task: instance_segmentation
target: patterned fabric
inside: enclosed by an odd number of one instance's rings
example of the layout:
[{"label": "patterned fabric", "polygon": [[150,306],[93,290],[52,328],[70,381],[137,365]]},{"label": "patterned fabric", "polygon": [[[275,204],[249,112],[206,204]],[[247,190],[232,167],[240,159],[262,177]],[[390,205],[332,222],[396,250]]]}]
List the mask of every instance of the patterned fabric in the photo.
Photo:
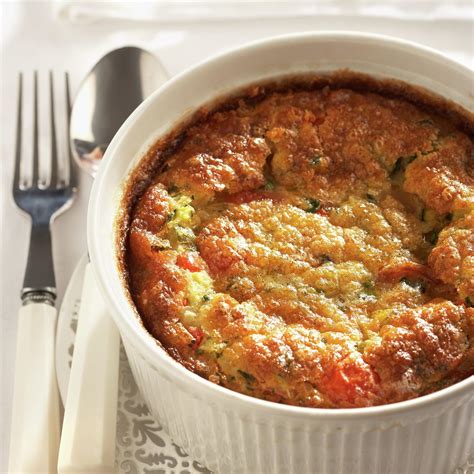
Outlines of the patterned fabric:
[{"label": "patterned fabric", "polygon": [[116,463],[118,471],[129,474],[141,473],[148,474],[171,474],[210,473],[211,471],[189,457],[185,451],[173,442],[163,429],[151,416],[137,388],[122,346],[120,356],[118,410],[117,414]]}]

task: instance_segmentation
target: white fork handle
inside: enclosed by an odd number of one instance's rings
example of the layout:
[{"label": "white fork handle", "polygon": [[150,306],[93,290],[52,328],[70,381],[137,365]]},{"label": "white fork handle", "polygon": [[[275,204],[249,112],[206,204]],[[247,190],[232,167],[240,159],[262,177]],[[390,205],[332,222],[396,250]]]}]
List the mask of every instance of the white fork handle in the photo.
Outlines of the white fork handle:
[{"label": "white fork handle", "polygon": [[90,262],[86,267],[71,371],[67,393],[58,464],[58,473],[69,473],[82,472],[93,473],[114,472],[119,355],[120,340],[118,331],[110,316],[97,286]]},{"label": "white fork handle", "polygon": [[56,472],[60,426],[59,399],[55,369],[54,346],[57,312],[54,307],[46,303],[30,303],[21,307],[19,313],[16,358],[9,464],[9,473]]}]

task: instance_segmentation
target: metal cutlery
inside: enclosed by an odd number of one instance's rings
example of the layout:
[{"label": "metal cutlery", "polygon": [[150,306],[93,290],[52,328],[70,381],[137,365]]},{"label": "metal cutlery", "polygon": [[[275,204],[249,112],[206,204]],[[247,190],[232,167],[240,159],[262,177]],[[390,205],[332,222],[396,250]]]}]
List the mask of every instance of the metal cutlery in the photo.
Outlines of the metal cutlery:
[{"label": "metal cutlery", "polygon": [[127,46],[111,51],[101,58],[84,79],[79,88],[75,97],[71,114],[71,123],[70,134],[72,154],[80,168],[94,178],[107,147],[122,124],[140,103],[167,80],[168,76],[157,57],[142,48]]},{"label": "metal cutlery", "polygon": [[[50,178],[45,182],[40,179],[40,163],[46,158],[41,156],[39,108],[38,73],[34,72],[33,82],[33,105],[32,162],[31,179],[22,175],[22,163],[26,154],[23,113],[23,75],[19,75],[18,113],[13,190],[13,198],[18,207],[31,217],[31,232],[29,252],[21,297],[22,303],[19,313],[10,451],[9,472],[52,472],[56,470],[60,428],[59,401],[55,370],[54,345],[57,312],[55,306],[56,292],[51,239],[51,225],[56,217],[72,204],[76,190],[76,171],[68,148],[61,167],[60,162],[56,116],[56,102],[59,98],[55,92],[53,73],[49,72],[49,104],[48,111],[51,134]],[[65,116],[69,117],[70,103],[68,73],[64,77],[65,95],[62,100],[65,108]]]},{"label": "metal cutlery", "polygon": [[[83,472],[113,472],[115,465],[115,442],[118,382],[119,351],[120,341],[119,334],[98,288],[92,266],[89,262],[85,270],[78,324],[75,342],[74,354],[69,381],[58,461],[58,473]],[[166,81],[167,76],[157,58],[145,50],[135,47],[124,47],[112,51],[100,59],[81,84],[75,98],[71,114],[70,138],[73,154],[79,166],[90,175],[94,177],[106,148],[121,125],[139,104],[152,92]]]}]

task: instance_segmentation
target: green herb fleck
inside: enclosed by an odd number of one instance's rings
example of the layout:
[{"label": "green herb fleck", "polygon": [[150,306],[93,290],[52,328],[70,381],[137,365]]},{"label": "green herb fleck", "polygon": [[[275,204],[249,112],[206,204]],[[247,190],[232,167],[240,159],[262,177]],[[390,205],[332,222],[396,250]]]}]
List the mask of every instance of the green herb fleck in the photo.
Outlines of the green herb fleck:
[{"label": "green herb fleck", "polygon": [[420,291],[421,293],[425,293],[426,291],[426,286],[424,282],[417,280],[411,280],[405,277],[404,277],[400,279],[400,282]]},{"label": "green herb fleck", "polygon": [[435,245],[437,241],[439,232],[434,230],[424,234],[424,235],[427,242],[433,245]]},{"label": "green herb fleck", "polygon": [[375,295],[375,287],[373,281],[367,281],[362,283],[362,287],[364,288],[364,293],[368,295]]},{"label": "green herb fleck", "polygon": [[273,181],[269,180],[268,179],[264,186],[265,191],[266,190],[270,190],[270,191],[275,189],[275,183]]},{"label": "green herb fleck", "polygon": [[180,225],[176,225],[171,229],[170,233],[172,237],[180,243],[184,244],[189,245],[193,244],[195,239],[195,235],[192,229]]},{"label": "green herb fleck", "polygon": [[367,281],[362,283],[363,291],[359,294],[359,298],[364,301],[368,301],[373,300],[374,297],[376,297],[376,292],[375,287],[373,281]]},{"label": "green herb fleck", "polygon": [[468,296],[465,298],[465,302],[466,306],[470,307],[474,307],[474,303],[472,299]]},{"label": "green herb fleck", "polygon": [[205,294],[202,298],[203,303],[204,302],[206,302],[210,301],[210,296],[206,295]]},{"label": "green herb fleck", "polygon": [[311,164],[317,166],[321,164],[321,160],[322,156],[318,153],[316,153],[312,155],[310,159]]},{"label": "green herb fleck", "polygon": [[321,205],[319,200],[317,199],[308,199],[309,205],[310,207],[306,209],[306,212],[311,213],[316,213],[317,210],[320,209]]},{"label": "green herb fleck", "polygon": [[173,211],[168,214],[167,218],[167,222],[169,222],[173,220],[176,215],[177,211],[177,209],[174,209]]},{"label": "green herb fleck", "polygon": [[238,369],[239,374],[244,378],[247,382],[252,383],[256,381],[255,377],[249,373]]}]

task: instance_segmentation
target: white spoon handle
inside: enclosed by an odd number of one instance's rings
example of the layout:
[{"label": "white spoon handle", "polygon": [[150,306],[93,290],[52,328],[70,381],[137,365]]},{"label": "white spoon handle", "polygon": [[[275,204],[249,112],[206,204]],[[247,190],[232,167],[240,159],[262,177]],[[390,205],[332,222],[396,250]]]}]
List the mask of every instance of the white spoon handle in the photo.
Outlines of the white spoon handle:
[{"label": "white spoon handle", "polygon": [[118,379],[119,353],[120,340],[118,330],[109,315],[97,286],[90,262],[86,267],[72,365],[67,394],[58,463],[58,473],[84,472],[93,473],[114,472],[115,456],[115,443]]},{"label": "white spoon handle", "polygon": [[57,312],[54,307],[46,303],[30,303],[21,307],[19,313],[16,358],[9,465],[9,473],[55,472],[58,454],[60,421],[59,410],[59,398],[55,370],[54,347]]}]

